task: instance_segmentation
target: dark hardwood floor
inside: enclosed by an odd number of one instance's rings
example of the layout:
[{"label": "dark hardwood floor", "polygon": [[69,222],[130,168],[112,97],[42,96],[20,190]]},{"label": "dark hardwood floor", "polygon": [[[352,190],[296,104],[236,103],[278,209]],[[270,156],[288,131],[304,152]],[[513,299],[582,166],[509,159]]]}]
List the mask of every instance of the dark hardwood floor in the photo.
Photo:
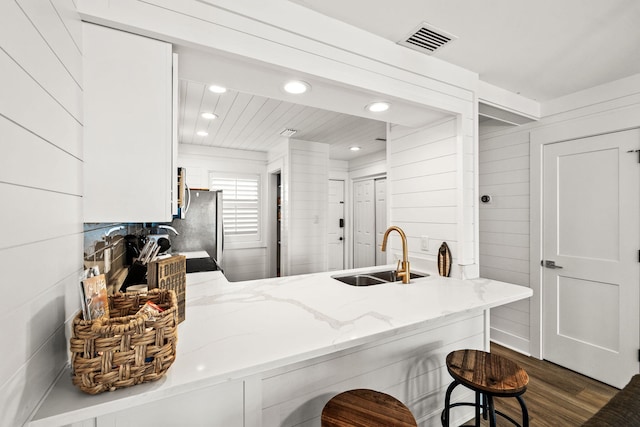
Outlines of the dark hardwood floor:
[{"label": "dark hardwood floor", "polygon": [[[530,379],[527,390],[523,396],[529,411],[531,427],[550,427],[579,426],[602,407],[619,390],[612,387],[549,362],[526,356],[501,346],[492,343],[491,351],[511,359],[527,371]],[[496,408],[517,420],[522,420],[520,408],[515,398],[504,399],[496,398]],[[513,425],[499,416],[497,422],[499,427]],[[482,426],[488,426],[488,422],[483,420]],[[465,425],[473,425],[472,422]]]}]

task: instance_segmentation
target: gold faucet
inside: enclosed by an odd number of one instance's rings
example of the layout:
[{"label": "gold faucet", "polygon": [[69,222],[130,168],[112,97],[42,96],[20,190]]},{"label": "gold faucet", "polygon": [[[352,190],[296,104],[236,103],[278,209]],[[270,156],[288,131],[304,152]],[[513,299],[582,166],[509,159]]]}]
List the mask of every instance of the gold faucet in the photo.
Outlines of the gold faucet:
[{"label": "gold faucet", "polygon": [[386,250],[386,245],[388,236],[390,232],[394,230],[398,232],[402,240],[403,256],[402,262],[398,260],[397,272],[397,276],[402,278],[402,284],[408,284],[410,280],[410,267],[408,259],[408,248],[406,235],[402,229],[396,226],[391,226],[385,231],[381,248],[382,252]]}]

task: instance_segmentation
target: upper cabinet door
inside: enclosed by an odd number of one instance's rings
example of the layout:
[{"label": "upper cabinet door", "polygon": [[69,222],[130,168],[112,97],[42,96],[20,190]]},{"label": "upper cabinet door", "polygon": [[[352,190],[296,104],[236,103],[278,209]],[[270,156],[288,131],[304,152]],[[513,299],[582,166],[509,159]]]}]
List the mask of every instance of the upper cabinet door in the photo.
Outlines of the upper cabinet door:
[{"label": "upper cabinet door", "polygon": [[172,46],[167,43],[104,27],[84,23],[83,27],[84,135],[84,222],[159,222],[170,221],[172,217],[173,156],[172,119],[173,94],[172,85]]}]

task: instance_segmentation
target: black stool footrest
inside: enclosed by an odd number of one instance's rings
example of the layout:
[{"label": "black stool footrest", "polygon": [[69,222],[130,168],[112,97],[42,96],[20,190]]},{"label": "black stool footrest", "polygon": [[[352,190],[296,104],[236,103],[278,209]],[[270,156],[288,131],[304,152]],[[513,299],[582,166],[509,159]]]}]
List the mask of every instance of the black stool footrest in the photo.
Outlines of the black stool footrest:
[{"label": "black stool footrest", "polygon": [[[468,406],[476,408],[476,426],[479,426],[479,417],[481,412],[484,419],[487,420],[487,410],[490,418],[491,412],[496,415],[500,416],[508,421],[517,427],[529,427],[529,422],[528,410],[521,395],[511,396],[516,398],[520,404],[522,410],[523,420],[523,424],[521,424],[508,415],[496,409],[493,402],[493,397],[499,397],[487,393],[479,392],[482,397],[482,403],[476,402],[461,402],[449,403],[451,394],[455,387],[462,384],[455,379],[449,386],[446,393],[445,407],[441,414],[441,422],[443,427],[449,427],[449,413],[451,408],[462,406]],[[490,425],[494,424],[490,420]]]},{"label": "black stool footrest", "polygon": [[[500,416],[507,420],[513,424],[518,427],[523,427],[521,424],[508,415],[496,409],[494,409],[495,414]],[[465,406],[476,407],[476,404],[471,402],[457,402],[449,405],[449,409],[460,406]],[[441,414],[441,421],[444,427],[445,423],[445,415],[446,407]],[[464,425],[459,427],[466,427]]]}]

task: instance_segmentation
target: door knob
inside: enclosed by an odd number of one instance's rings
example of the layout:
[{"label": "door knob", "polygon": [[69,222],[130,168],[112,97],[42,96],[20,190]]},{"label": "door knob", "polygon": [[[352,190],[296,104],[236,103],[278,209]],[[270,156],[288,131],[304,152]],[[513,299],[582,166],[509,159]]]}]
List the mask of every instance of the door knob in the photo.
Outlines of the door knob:
[{"label": "door knob", "polygon": [[564,267],[555,264],[555,261],[551,260],[545,260],[543,266],[544,264],[544,267],[552,269],[561,269]]},{"label": "door knob", "polygon": [[342,241],[343,239],[343,237],[339,237],[339,240]]}]

